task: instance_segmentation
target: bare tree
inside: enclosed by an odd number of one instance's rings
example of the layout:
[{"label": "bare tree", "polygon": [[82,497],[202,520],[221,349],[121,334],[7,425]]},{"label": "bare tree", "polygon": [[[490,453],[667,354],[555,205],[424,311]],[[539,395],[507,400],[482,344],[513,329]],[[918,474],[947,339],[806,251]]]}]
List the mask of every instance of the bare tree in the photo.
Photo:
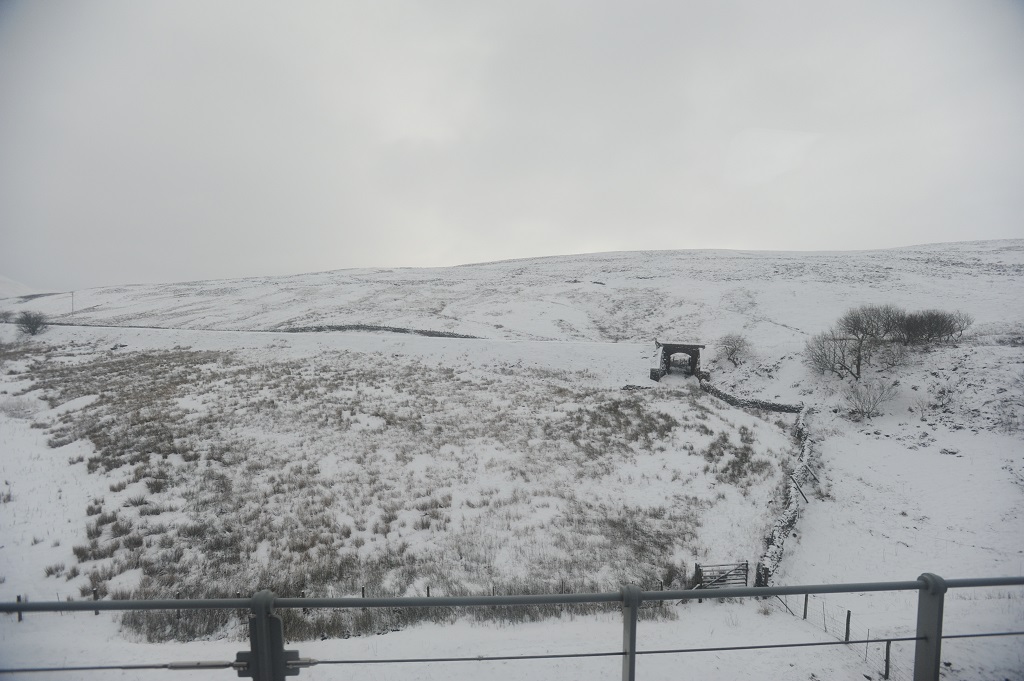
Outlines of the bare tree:
[{"label": "bare tree", "polygon": [[891,383],[881,380],[862,384],[858,383],[849,386],[845,394],[845,399],[851,415],[858,420],[862,418],[871,418],[880,414],[880,406],[894,398],[898,392],[896,383]]},{"label": "bare tree", "polygon": [[973,319],[969,314],[961,312],[952,313],[939,310],[926,310],[906,314],[903,326],[903,341],[907,344],[916,344],[943,341],[950,341],[956,338],[960,338],[966,329],[973,323]]},{"label": "bare tree", "polygon": [[869,306],[861,306],[847,311],[837,322],[837,330],[848,340],[846,356],[847,371],[858,381],[862,372],[862,366],[869,357],[874,345],[885,337],[887,318],[876,308]]},{"label": "bare tree", "polygon": [[719,340],[718,344],[723,356],[737,366],[749,355],[750,343],[743,335],[735,333],[730,333],[722,336]]},{"label": "bare tree", "polygon": [[47,318],[43,314],[38,312],[24,311],[17,318],[16,324],[18,328],[23,334],[33,336],[37,335],[45,331],[48,327]]},{"label": "bare tree", "polygon": [[842,362],[842,356],[845,352],[842,340],[836,338],[834,330],[830,330],[811,337],[805,344],[805,357],[808,364],[823,374],[834,373],[841,377],[843,376],[840,366]]},{"label": "bare tree", "polygon": [[823,373],[834,373],[840,377],[848,376],[859,381],[864,367],[876,356],[883,368],[892,369],[909,361],[906,346],[929,342],[948,341],[960,338],[973,322],[971,315],[959,311],[954,313],[935,310],[909,312],[892,305],[865,305],[848,310],[838,321],[835,327],[808,340],[805,349],[805,359],[809,365]]},{"label": "bare tree", "polygon": [[881,347],[873,356],[877,358],[879,365],[885,369],[893,369],[905,365],[909,358],[910,354],[905,345],[900,343],[888,343]]},{"label": "bare tree", "polygon": [[956,311],[953,316],[953,324],[956,336],[957,339],[961,338],[963,334],[974,322],[974,318],[970,314],[960,311]]}]

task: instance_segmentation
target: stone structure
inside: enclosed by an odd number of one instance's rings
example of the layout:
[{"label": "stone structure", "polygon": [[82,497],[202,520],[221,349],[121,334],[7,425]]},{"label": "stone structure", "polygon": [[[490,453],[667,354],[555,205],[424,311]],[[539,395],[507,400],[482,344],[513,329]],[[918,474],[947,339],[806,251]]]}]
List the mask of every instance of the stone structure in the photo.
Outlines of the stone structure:
[{"label": "stone structure", "polygon": [[685,343],[662,343],[655,340],[656,350],[654,361],[654,365],[651,369],[650,376],[652,380],[658,381],[670,372],[671,366],[671,357],[676,354],[685,354],[689,356],[689,375],[699,376],[700,370],[700,350],[705,348],[705,345]]}]

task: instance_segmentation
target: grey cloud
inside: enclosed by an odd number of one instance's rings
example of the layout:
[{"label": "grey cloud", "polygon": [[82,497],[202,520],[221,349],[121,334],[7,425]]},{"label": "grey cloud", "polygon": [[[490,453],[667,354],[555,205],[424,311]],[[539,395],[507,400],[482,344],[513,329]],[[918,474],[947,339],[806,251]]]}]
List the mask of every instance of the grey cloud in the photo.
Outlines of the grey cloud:
[{"label": "grey cloud", "polygon": [[1019,237],[1024,195],[1024,5],[1008,2],[757,2],[277,3],[207,2],[149,3],[106,0],[87,4],[7,2],[0,9],[0,172],[0,273],[40,288],[70,288],[115,283],[287,273],[355,266],[433,265],[593,250],[710,247],[761,248],[871,248],[941,240]]}]

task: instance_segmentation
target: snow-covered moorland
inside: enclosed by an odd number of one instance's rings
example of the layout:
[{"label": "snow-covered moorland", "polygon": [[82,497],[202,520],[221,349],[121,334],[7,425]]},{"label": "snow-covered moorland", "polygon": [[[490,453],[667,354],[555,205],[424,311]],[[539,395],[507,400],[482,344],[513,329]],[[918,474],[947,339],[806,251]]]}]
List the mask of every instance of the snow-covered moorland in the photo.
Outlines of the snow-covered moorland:
[{"label": "snow-covered moorland", "polygon": [[[714,384],[738,394],[809,405],[817,478],[774,579],[779,584],[912,578],[926,570],[949,576],[1021,574],[1024,545],[1024,377],[1024,240],[940,245],[860,253],[653,252],[575,256],[423,270],[359,270],[266,279],[119,287],[76,292],[73,315],[68,294],[0,300],[0,310],[46,312],[55,324],[46,334],[16,345],[13,324],[0,327],[5,344],[0,403],[3,497],[0,599],[109,596],[226,595],[268,587],[287,595],[422,594],[611,589],[624,582],[684,586],[695,562],[755,561],[787,495],[786,480],[795,465],[794,416],[738,410],[701,391],[695,380],[671,375],[657,385],[647,379],[654,339],[705,342]],[[862,380],[895,383],[895,397],[870,421],[850,420],[846,381],[815,373],[802,362],[803,343],[851,307],[866,303],[965,311],[976,319],[962,340],[919,348],[895,368],[872,364]],[[758,639],[757,604],[709,604],[659,609],[653,631],[667,647],[720,631],[711,641]],[[412,616],[450,622],[453,614],[371,612],[297,615],[286,626],[299,640],[395,629],[388,650],[414,649],[426,635]],[[120,636],[154,641],[198,638],[237,649],[237,617],[129,617]],[[1022,674],[1019,639],[947,644],[950,674],[1002,677]],[[971,628],[1022,628],[1024,607],[1019,590],[951,595],[946,609]],[[462,615],[505,622],[539,618],[543,634],[518,624],[524,652],[560,648],[547,622],[598,632],[615,623],[599,612],[523,610]],[[898,635],[913,617],[912,595],[884,600],[876,595],[826,605],[852,609],[871,632]],[[775,677],[860,678],[868,667],[854,655],[828,651],[816,663],[772,670]],[[0,642],[12,659],[48,646],[8,621]],[[744,334],[752,350],[738,365],[716,356],[715,341],[726,332]],[[811,638],[823,633],[782,610],[771,612],[774,631]],[[731,657],[710,662],[706,673],[741,677],[752,661]],[[337,640],[329,657],[358,642]]]}]

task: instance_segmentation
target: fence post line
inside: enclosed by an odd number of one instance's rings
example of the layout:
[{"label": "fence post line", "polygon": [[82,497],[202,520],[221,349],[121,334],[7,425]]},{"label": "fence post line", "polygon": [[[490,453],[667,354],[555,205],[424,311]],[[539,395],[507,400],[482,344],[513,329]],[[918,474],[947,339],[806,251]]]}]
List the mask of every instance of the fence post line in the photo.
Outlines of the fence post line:
[{"label": "fence post line", "polygon": [[[22,623],[23,619],[23,614],[20,610],[17,614],[17,621]],[[22,597],[21,595],[17,595],[16,599],[17,603],[21,603],[22,601]]]},{"label": "fence post line", "polygon": [[937,575],[930,573],[924,573],[917,578],[920,583],[917,624],[914,671],[914,681],[939,681],[941,665],[941,643],[944,597],[947,587],[945,581]]},{"label": "fence post line", "polygon": [[[99,600],[98,592],[98,588],[93,587],[95,588],[92,589],[93,595],[93,599],[94,601]],[[96,610],[95,609],[94,614],[94,615],[98,616],[100,611]]]},{"label": "fence post line", "polygon": [[844,641],[849,644],[850,638],[851,611],[847,610],[846,616],[845,631],[845,636]]},{"label": "fence post line", "polygon": [[623,646],[622,681],[635,681],[636,675],[636,645],[638,614],[641,603],[641,590],[633,584],[622,586]]},{"label": "fence post line", "polygon": [[804,594],[804,598],[803,619],[806,620],[807,618],[808,608],[809,594]]},{"label": "fence post line", "polygon": [[885,652],[885,667],[883,677],[883,679],[888,680],[890,672],[890,661],[891,645],[892,641],[886,641]]}]

